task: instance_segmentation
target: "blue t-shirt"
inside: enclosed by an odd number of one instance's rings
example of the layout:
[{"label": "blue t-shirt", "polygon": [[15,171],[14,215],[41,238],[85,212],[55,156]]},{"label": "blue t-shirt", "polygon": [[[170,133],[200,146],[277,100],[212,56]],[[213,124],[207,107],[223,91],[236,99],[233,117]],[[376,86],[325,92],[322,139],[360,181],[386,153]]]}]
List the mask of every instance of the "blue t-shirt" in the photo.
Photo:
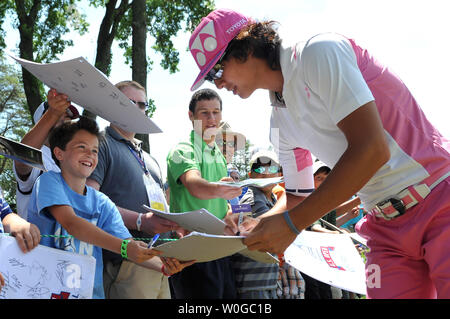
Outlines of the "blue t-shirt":
[{"label": "blue t-shirt", "polygon": [[364,215],[364,211],[361,207],[358,216],[351,219],[347,221],[347,222],[340,226],[340,228],[347,228],[357,223]]},{"label": "blue t-shirt", "polygon": [[[85,195],[81,195],[75,192],[68,186],[60,173],[53,172],[49,171],[41,175],[35,183],[28,207],[28,221],[35,224],[40,230],[41,234],[50,235],[65,236],[70,235],[53,217],[47,207],[58,205],[64,205],[71,206],[75,212],[77,216],[87,220],[101,229],[121,239],[124,239],[132,237],[124,224],[120,214],[114,203],[105,195],[86,185],[86,191]],[[81,241],[75,238],[57,238],[43,237],[40,243],[46,246],[85,255],[93,256],[96,260],[96,266],[93,297],[95,299],[105,299],[102,274],[103,273],[102,250],[100,247]]]},{"label": "blue t-shirt", "polygon": [[9,205],[4,199],[1,192],[1,188],[0,190],[0,233],[3,233],[4,231],[3,226],[1,220],[3,220],[8,214],[12,213],[12,211]]}]

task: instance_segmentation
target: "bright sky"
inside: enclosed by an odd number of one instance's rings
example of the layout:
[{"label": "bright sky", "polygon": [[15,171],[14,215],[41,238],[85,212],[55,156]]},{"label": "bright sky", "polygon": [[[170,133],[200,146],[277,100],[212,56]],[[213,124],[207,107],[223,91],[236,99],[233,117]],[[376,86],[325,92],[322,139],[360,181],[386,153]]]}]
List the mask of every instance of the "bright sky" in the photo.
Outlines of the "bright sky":
[{"label": "bright sky", "polygon": [[[377,0],[301,0],[279,1],[257,0],[248,1],[236,0],[216,0],[216,8],[230,8],[259,20],[266,19],[277,20],[293,39],[306,40],[308,36],[323,32],[336,32],[355,39],[359,44],[367,49],[379,60],[399,75],[412,92],[425,114],[444,136],[450,139],[450,103],[446,93],[449,89],[450,59],[450,44],[448,40],[450,2],[446,0]],[[187,114],[189,101],[192,94],[190,88],[199,71],[190,53],[186,51],[190,34],[181,33],[175,40],[175,45],[180,53],[179,73],[171,74],[159,67],[159,58],[151,53],[156,60],[148,78],[148,95],[156,101],[157,109],[153,119],[164,133],[150,135],[151,153],[158,161],[166,177],[166,156],[170,149],[178,142],[187,136],[192,127]],[[271,109],[266,91],[256,91],[250,98],[243,100],[229,92],[223,90],[219,92],[223,100],[223,119],[229,122],[233,129],[242,133],[257,147],[269,147],[269,122]],[[65,60],[83,56],[93,64],[95,56],[96,41],[100,20],[92,16],[89,20],[91,26],[89,35],[73,37],[75,47],[67,50],[60,60]],[[115,51],[110,79],[112,83],[131,78],[131,70],[125,65],[120,51]],[[209,82],[202,87],[214,88]],[[101,126],[106,125],[104,121],[99,121]]]}]

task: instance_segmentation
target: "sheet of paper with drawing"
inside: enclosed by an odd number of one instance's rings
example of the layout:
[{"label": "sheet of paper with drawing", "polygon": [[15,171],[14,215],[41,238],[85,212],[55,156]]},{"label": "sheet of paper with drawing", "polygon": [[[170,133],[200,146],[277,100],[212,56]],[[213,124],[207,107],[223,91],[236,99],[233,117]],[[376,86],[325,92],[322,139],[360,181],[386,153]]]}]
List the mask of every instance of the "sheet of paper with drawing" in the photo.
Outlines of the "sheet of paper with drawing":
[{"label": "sheet of paper with drawing", "polygon": [[232,255],[232,254],[244,252],[249,257],[261,262],[270,263],[278,263],[277,259],[266,253],[256,252],[246,253],[247,249],[242,240],[244,236],[234,236],[214,235],[195,232],[191,232],[190,234],[176,241],[170,242],[154,247],[157,250],[161,251],[163,256],[176,258],[182,261],[196,260],[198,262],[206,262]]},{"label": "sheet of paper with drawing", "polygon": [[[257,251],[249,251],[242,242],[242,236],[223,236],[226,224],[215,216],[205,209],[181,213],[169,213],[157,210],[144,205],[143,206],[146,210],[155,214],[160,217],[173,221],[185,229],[194,232],[189,235],[195,234],[194,239],[186,237],[179,240],[161,245],[157,248],[164,246],[165,253],[169,254],[164,256],[180,258],[187,258],[187,254],[192,257],[195,256],[203,260],[208,261],[213,260],[227,256],[237,252],[255,260],[268,263],[277,262],[277,260],[269,254]],[[192,259],[180,259],[183,260],[193,260]],[[236,242],[236,238],[241,239]]]},{"label": "sheet of paper with drawing", "polygon": [[253,186],[260,188],[263,188],[269,185],[277,184],[282,182],[284,178],[280,177],[276,177],[272,178],[258,178],[248,179],[238,182],[225,182],[221,181],[217,182],[213,182],[212,184],[227,185],[242,188],[242,187]]},{"label": "sheet of paper with drawing", "polygon": [[0,292],[0,299],[91,299],[93,291],[95,268],[96,261],[94,257],[77,254],[47,247],[40,245],[35,248],[30,252],[25,254],[19,249],[15,238],[4,235],[0,235],[0,271],[5,279],[5,285]]},{"label": "sheet of paper with drawing", "polygon": [[82,57],[76,58],[71,60],[46,64],[41,64],[10,56],[36,77],[50,88],[54,88],[59,92],[66,94],[73,102],[97,115],[127,131],[144,134],[157,133],[162,132],[160,128],[149,118],[144,114],[119,90],[111,83],[107,77]]},{"label": "sheet of paper with drawing", "polygon": [[40,150],[31,147],[21,143],[11,140],[0,135],[0,155],[2,155],[10,158],[13,160],[17,160],[31,166],[45,171],[45,168],[43,164],[42,153]]}]

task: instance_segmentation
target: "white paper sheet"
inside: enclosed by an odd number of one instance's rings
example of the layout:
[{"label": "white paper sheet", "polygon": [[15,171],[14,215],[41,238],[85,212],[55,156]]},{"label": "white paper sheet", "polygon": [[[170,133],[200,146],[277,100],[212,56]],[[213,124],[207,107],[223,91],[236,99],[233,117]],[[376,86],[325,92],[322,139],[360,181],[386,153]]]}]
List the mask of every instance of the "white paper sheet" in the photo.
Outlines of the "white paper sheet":
[{"label": "white paper sheet", "polygon": [[175,222],[183,228],[192,231],[203,233],[219,235],[223,235],[226,224],[221,220],[212,214],[206,209],[202,209],[194,211],[179,213],[171,213],[165,212],[151,208],[146,205],[142,206],[148,211],[153,213],[158,216]]},{"label": "white paper sheet", "polygon": [[44,83],[50,88],[54,88],[59,92],[66,94],[73,102],[125,130],[130,132],[146,134],[162,132],[160,128],[149,118],[144,114],[119,90],[111,83],[107,77],[82,57],[79,57],[71,60],[46,64],[40,64],[23,59],[11,56],[14,59],[37,78]]},{"label": "white paper sheet", "polygon": [[305,274],[318,280],[339,288],[361,294],[366,294],[365,275],[365,267],[362,259],[349,236],[344,234],[328,234],[316,232],[303,231],[297,237],[295,241],[286,249],[284,255],[285,261]]},{"label": "white paper sheet", "polygon": [[15,238],[2,234],[0,238],[0,270],[5,280],[5,285],[0,292],[0,299],[91,299],[93,291],[96,259],[91,256],[81,255],[39,245],[30,252],[24,254],[20,249]]},{"label": "white paper sheet", "polygon": [[259,188],[263,188],[269,185],[277,184],[282,182],[284,178],[280,177],[275,177],[273,178],[260,178],[248,179],[238,182],[226,182],[222,181],[216,182],[212,182],[212,184],[226,185],[235,187],[240,188],[248,186],[254,186]]}]

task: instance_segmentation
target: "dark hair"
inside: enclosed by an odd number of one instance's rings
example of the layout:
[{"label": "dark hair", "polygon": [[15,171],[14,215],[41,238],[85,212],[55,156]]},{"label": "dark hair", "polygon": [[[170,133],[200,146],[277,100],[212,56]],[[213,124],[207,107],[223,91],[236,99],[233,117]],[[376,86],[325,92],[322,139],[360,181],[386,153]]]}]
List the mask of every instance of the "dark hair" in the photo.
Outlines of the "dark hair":
[{"label": "dark hair", "polygon": [[327,166],[323,166],[318,169],[317,170],[314,174],[314,176],[315,176],[321,173],[325,173],[327,175],[330,173],[331,169]]},{"label": "dark hair", "polygon": [[209,100],[218,99],[220,103],[220,110],[222,110],[222,101],[220,97],[217,92],[211,89],[207,88],[196,91],[192,96],[189,105],[189,109],[193,114],[194,112],[198,102],[202,100]]},{"label": "dark hair", "polygon": [[80,117],[79,120],[75,121],[66,122],[59,126],[53,128],[49,135],[49,142],[53,160],[54,160],[57,165],[60,166],[60,164],[53,151],[56,146],[64,151],[67,145],[73,138],[76,133],[81,130],[84,130],[96,136],[100,141],[102,137],[99,131],[99,127],[95,121],[86,117]]},{"label": "dark hair", "polygon": [[282,41],[275,29],[276,21],[266,21],[264,22],[258,22],[245,26],[233,40],[228,44],[225,55],[223,58],[224,62],[231,57],[237,59],[238,61],[245,62],[250,54],[257,58],[266,60],[269,66],[273,70],[281,70],[279,50]]}]

